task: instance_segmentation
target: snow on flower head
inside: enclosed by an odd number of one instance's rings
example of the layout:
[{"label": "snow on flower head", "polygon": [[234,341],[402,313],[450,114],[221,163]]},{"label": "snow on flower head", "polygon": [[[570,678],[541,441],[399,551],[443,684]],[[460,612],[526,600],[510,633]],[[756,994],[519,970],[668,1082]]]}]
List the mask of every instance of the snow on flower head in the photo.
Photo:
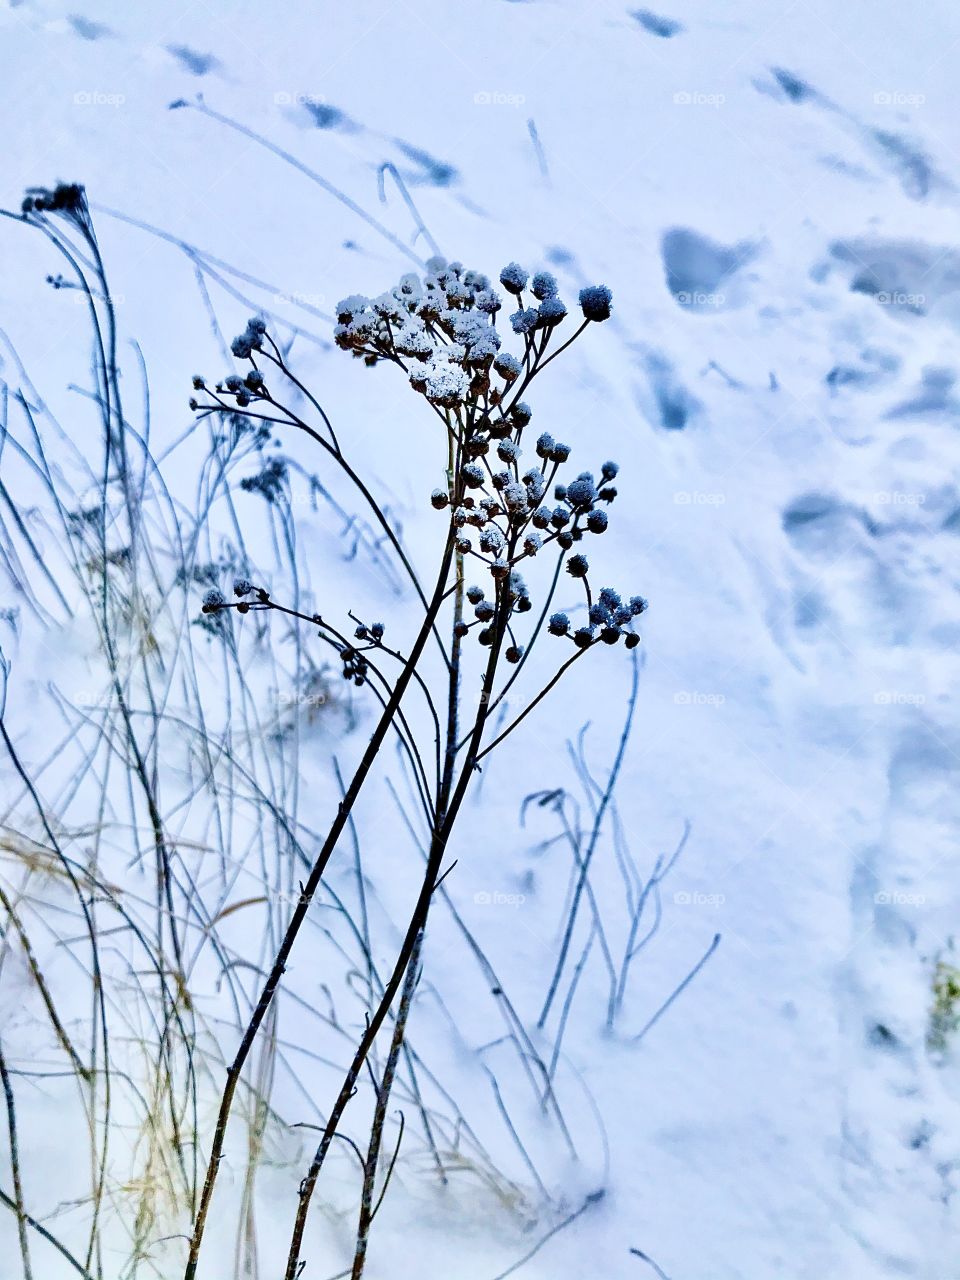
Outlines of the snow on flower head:
[{"label": "snow on flower head", "polygon": [[522,370],[522,366],[519,360],[509,353],[501,353],[496,358],[494,362],[494,368],[498,374],[508,381],[513,381],[518,377]]},{"label": "snow on flower head", "polygon": [[560,298],[555,296],[550,296],[542,302],[538,309],[538,318],[540,325],[554,325],[563,320],[567,314],[567,308]]},{"label": "snow on flower head", "polygon": [[603,321],[610,317],[612,305],[612,292],[606,285],[596,285],[580,289],[579,301],[584,317],[589,321]]},{"label": "snow on flower head", "polygon": [[428,369],[425,379],[425,394],[428,400],[442,407],[452,408],[465,401],[469,390],[469,380],[463,370],[451,363],[434,364]]},{"label": "snow on flower head", "polygon": [[500,274],[500,282],[509,292],[519,295],[526,286],[529,274],[515,262],[511,262],[504,267]]},{"label": "snow on flower head", "polygon": [[536,273],[531,282],[531,289],[535,297],[541,301],[556,296],[558,289],[556,278],[550,273],[545,271]]},{"label": "snow on flower head", "polygon": [[532,308],[520,309],[511,315],[510,320],[514,332],[520,335],[527,335],[536,328],[539,316],[536,309]]},{"label": "snow on flower head", "polygon": [[369,299],[361,295],[352,295],[337,303],[336,312],[338,321],[343,324],[349,323],[357,315],[366,309],[369,304]]}]

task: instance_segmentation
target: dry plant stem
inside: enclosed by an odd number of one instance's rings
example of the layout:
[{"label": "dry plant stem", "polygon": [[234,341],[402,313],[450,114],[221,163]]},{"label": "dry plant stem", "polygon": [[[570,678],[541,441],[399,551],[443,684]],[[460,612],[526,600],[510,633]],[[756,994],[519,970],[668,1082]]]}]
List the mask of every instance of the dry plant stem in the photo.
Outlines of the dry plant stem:
[{"label": "dry plant stem", "polygon": [[497,597],[496,629],[485,671],[478,709],[470,739],[469,748],[448,807],[438,806],[438,818],[432,836],[425,874],[398,958],[378,1007],[373,1013],[348,1070],[307,1174],[301,1184],[298,1209],[293,1230],[284,1280],[297,1280],[304,1232],[311,1199],[324,1161],[345,1109],[354,1093],[361,1070],[392,1005],[402,986],[409,965],[419,946],[418,940],[424,928],[450,834],[466,795],[479,754],[498,663],[509,620],[509,611],[498,586]]},{"label": "dry plant stem", "polygon": [[24,1204],[15,1103],[11,1082],[4,1055],[0,1046],[0,1078],[5,1098],[8,1127],[10,1161],[12,1173],[21,1258],[24,1280],[33,1280],[27,1231],[27,1217]]},{"label": "dry plant stem", "polygon": [[88,1082],[92,1074],[79,1057],[58,1014],[44,975],[36,959],[30,939],[11,901],[0,884],[0,903],[6,912],[19,940],[25,960],[42,999],[58,1041],[68,1056],[78,1076]]},{"label": "dry plant stem", "polygon": [[[375,1212],[372,1202],[387,1107],[396,1071],[397,1058],[404,1045],[407,1024],[420,966],[425,931],[420,928],[408,965],[387,1063],[377,1097],[365,1168],[352,1274],[352,1280],[361,1280],[365,1264],[370,1230]],[[454,775],[460,719],[460,672],[462,644],[458,629],[464,614],[464,557],[458,549],[455,558],[455,578],[451,635],[451,653],[448,670],[448,696],[446,738],[442,776],[439,781],[437,813],[433,824],[435,831],[448,804]],[[448,425],[448,491],[452,505],[457,497],[455,448],[453,434]]]},{"label": "dry plant stem", "polygon": [[[94,1280],[93,1276],[57,1238],[40,1222],[28,1213],[24,1213],[24,1219],[26,1223],[54,1248],[58,1251],[65,1260],[84,1280]],[[0,1202],[15,1211],[17,1210],[16,1203],[0,1188]]]},{"label": "dry plant stem", "polygon": [[[306,918],[311,901],[358,797],[388,733],[430,634],[443,601],[453,556],[453,537],[449,534],[431,604],[408,657],[351,782],[346,791],[293,912],[266,982],[245,1030],[236,1054],[228,1069],[209,1159],[191,1240],[184,1280],[194,1280],[211,1200],[223,1151],[227,1125],[240,1076],[259,1029],[276,993],[296,938]],[[390,992],[390,1002],[396,992]]]},{"label": "dry plant stem", "polygon": [[607,785],[602,795],[594,820],[587,848],[581,862],[574,897],[553,975],[537,1024],[539,1030],[544,1027],[559,987],[571,944],[581,899],[588,879],[590,868],[599,839],[604,817],[609,806],[623,762],[635,708],[638,684],[639,664],[634,656],[631,689],[627,716]]},{"label": "dry plant stem", "polygon": [[422,929],[418,936],[405,979],[390,1047],[377,1097],[365,1167],[355,1251],[351,1280],[360,1280],[364,1268],[370,1229],[376,1209],[373,1203],[373,1194],[381,1147],[387,1107],[401,1049],[403,1045],[409,1013],[420,970],[419,963],[424,934]]}]

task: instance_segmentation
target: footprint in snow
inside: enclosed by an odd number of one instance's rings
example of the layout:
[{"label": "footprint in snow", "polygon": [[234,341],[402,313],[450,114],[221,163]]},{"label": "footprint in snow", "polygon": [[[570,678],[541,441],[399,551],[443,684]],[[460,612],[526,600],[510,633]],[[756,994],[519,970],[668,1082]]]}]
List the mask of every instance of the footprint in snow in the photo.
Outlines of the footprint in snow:
[{"label": "footprint in snow", "polygon": [[662,39],[668,39],[682,33],[685,29],[682,23],[674,19],[656,14],[646,9],[633,10],[631,15],[640,26],[648,33]]},{"label": "footprint in snow", "polygon": [[221,65],[220,61],[213,55],[199,52],[185,45],[168,45],[165,50],[173,57],[189,72],[195,76],[201,77],[206,75],[211,71],[219,69]]},{"label": "footprint in snow", "polygon": [[689,228],[673,227],[664,232],[661,242],[661,254],[667,285],[679,305],[692,312],[707,313],[728,309],[741,301],[744,290],[740,271],[756,257],[757,246],[748,240],[728,247]]}]

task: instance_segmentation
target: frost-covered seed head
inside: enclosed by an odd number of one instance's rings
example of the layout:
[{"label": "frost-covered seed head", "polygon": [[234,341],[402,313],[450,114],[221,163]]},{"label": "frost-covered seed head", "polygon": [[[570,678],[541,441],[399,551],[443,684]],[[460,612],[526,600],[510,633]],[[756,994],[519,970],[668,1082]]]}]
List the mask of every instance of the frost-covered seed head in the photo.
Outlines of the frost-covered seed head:
[{"label": "frost-covered seed head", "polygon": [[510,569],[510,565],[508,561],[501,559],[497,559],[490,566],[490,572],[495,579],[504,579],[509,575]]},{"label": "frost-covered seed head", "polygon": [[509,353],[499,353],[495,359],[493,366],[495,371],[508,382],[514,381],[522,371],[522,366],[519,360]]},{"label": "frost-covered seed head", "polygon": [[570,549],[573,545],[574,540],[571,533],[564,531],[557,535],[556,540],[558,547],[565,551]]},{"label": "frost-covered seed head", "polygon": [[505,439],[498,444],[497,449],[497,453],[501,460],[505,462],[511,462],[516,460],[520,453],[519,447],[511,440]]},{"label": "frost-covered seed head", "polygon": [[466,589],[466,597],[470,603],[475,605],[481,602],[484,598],[484,589],[478,585],[472,585]]},{"label": "frost-covered seed head", "polygon": [[579,648],[584,649],[589,648],[593,642],[594,636],[594,628],[589,626],[578,628],[573,637],[576,644]]},{"label": "frost-covered seed head", "polygon": [[342,324],[348,324],[364,311],[369,305],[369,299],[361,295],[352,295],[337,303],[336,308],[337,319]]},{"label": "frost-covered seed head", "polygon": [[527,335],[536,329],[539,317],[538,311],[534,308],[520,309],[511,315],[510,320],[513,331],[519,335]]},{"label": "frost-covered seed head", "polygon": [[606,531],[609,521],[607,513],[601,510],[594,510],[589,513],[587,519],[587,526],[590,531],[595,534],[600,534]]},{"label": "frost-covered seed head", "polygon": [[600,592],[598,598],[605,608],[611,611],[615,610],[621,606],[622,602],[620,595],[614,589],[607,587],[603,587]]},{"label": "frost-covered seed head", "polygon": [[524,402],[519,402],[512,407],[512,418],[517,425],[522,428],[528,424],[532,416],[532,411],[529,405]]},{"label": "frost-covered seed head", "polygon": [[617,475],[619,471],[619,465],[615,462],[608,460],[602,464],[601,473],[604,480],[613,480]]},{"label": "frost-covered seed head", "polygon": [[550,633],[556,636],[562,636],[568,634],[570,626],[570,621],[568,616],[562,612],[557,612],[551,615],[548,624],[548,629]]},{"label": "frost-covered seed head", "polygon": [[440,407],[452,408],[466,400],[469,392],[469,381],[463,370],[452,364],[434,365],[427,374],[425,385],[426,398]]},{"label": "frost-covered seed head", "polygon": [[551,518],[551,512],[546,508],[541,508],[537,509],[533,514],[532,519],[532,523],[536,529],[545,529],[549,527]]},{"label": "frost-covered seed head", "polygon": [[516,262],[511,262],[504,267],[500,274],[500,281],[504,288],[514,294],[519,295],[526,286],[529,277],[527,272]]},{"label": "frost-covered seed head", "polygon": [[507,662],[512,664],[516,664],[520,662],[523,652],[522,647],[516,646],[511,646],[506,649],[504,656]]},{"label": "frost-covered seed head", "polygon": [[524,509],[527,504],[527,491],[523,484],[514,482],[505,486],[503,493],[505,503],[509,511],[519,511]]},{"label": "frost-covered seed head", "polygon": [[553,297],[557,294],[558,286],[555,277],[549,272],[543,271],[535,274],[531,282],[531,290],[536,298],[542,301]]},{"label": "frost-covered seed head", "polygon": [[202,604],[202,611],[205,613],[215,612],[226,604],[226,600],[222,592],[216,588],[211,588],[204,594]]},{"label": "frost-covered seed head", "polygon": [[493,604],[487,601],[480,601],[477,605],[474,611],[477,619],[482,622],[487,622],[493,619],[495,612]]},{"label": "frost-covered seed head", "polygon": [[631,610],[634,616],[638,616],[648,609],[648,603],[644,597],[636,595],[631,597],[629,602]]},{"label": "frost-covered seed head", "polygon": [[479,464],[471,463],[464,466],[461,472],[464,482],[469,488],[478,488],[482,486],[484,481],[484,470]]},{"label": "frost-covered seed head", "polygon": [[527,554],[534,555],[542,548],[542,540],[539,534],[533,531],[527,533],[523,545],[524,549]]},{"label": "frost-covered seed head", "polygon": [[621,633],[616,627],[605,627],[601,629],[600,637],[603,642],[609,645],[615,645],[618,641]]},{"label": "frost-covered seed head", "polygon": [[599,601],[590,606],[589,613],[589,619],[592,625],[605,625],[611,621],[611,616],[609,610]]},{"label": "frost-covered seed head", "polygon": [[549,457],[550,453],[553,448],[555,443],[552,436],[549,433],[545,432],[538,437],[536,445],[536,451],[539,456],[543,458]]},{"label": "frost-covered seed head", "polygon": [[584,472],[567,486],[566,499],[573,507],[579,510],[588,510],[596,500],[598,495],[592,476]]},{"label": "frost-covered seed head", "polygon": [[505,544],[505,538],[499,529],[496,526],[484,529],[480,535],[479,544],[480,550],[487,554],[499,554]]},{"label": "frost-covered seed head", "polygon": [[454,626],[454,635],[461,639],[469,633],[469,625],[461,621],[456,623]]},{"label": "frost-covered seed head", "polygon": [[568,573],[575,578],[585,578],[588,572],[589,565],[586,557],[580,553],[571,557],[567,562],[566,568]]},{"label": "frost-covered seed head", "polygon": [[538,321],[539,327],[548,327],[559,323],[567,316],[567,309],[564,303],[557,297],[552,297],[545,300],[538,309]]},{"label": "frost-covered seed head", "polygon": [[570,446],[560,442],[557,442],[550,452],[550,460],[558,463],[562,463],[568,460],[571,452]]},{"label": "frost-covered seed head", "polygon": [[252,593],[254,589],[252,584],[248,579],[241,577],[237,577],[234,581],[233,586],[234,594],[239,597],[243,597]]},{"label": "frost-covered seed head", "polygon": [[562,529],[569,521],[571,517],[569,512],[565,507],[558,506],[553,511],[550,518],[551,524],[558,529]]},{"label": "frost-covered seed head", "polygon": [[612,299],[612,293],[606,285],[594,285],[580,290],[579,301],[585,320],[599,322],[608,319],[611,313]]},{"label": "frost-covered seed head", "polygon": [[545,477],[539,468],[531,467],[523,474],[522,479],[527,488],[531,503],[538,503],[546,491],[547,483]]},{"label": "frost-covered seed head", "polygon": [[449,497],[447,492],[439,488],[435,488],[431,494],[431,503],[434,508],[438,510],[442,510],[446,508],[449,503]]},{"label": "frost-covered seed head", "polygon": [[479,312],[485,314],[494,314],[501,309],[502,305],[500,296],[493,290],[488,288],[480,291],[475,295],[474,304]]},{"label": "frost-covered seed head", "polygon": [[636,632],[628,632],[625,637],[625,644],[627,649],[630,650],[639,645],[641,638]]}]

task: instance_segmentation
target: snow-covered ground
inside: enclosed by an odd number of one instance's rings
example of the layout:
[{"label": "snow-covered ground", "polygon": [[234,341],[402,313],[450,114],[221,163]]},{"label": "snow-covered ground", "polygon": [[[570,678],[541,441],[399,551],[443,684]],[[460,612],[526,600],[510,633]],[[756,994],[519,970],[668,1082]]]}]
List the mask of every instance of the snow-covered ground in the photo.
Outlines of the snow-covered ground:
[{"label": "snow-covered ground", "polygon": [[[606,1171],[595,1125],[585,1119],[579,1170],[545,1154],[540,1172],[569,1210],[602,1185],[607,1195],[538,1251],[518,1274],[534,1278],[653,1275],[639,1248],[673,1280],[957,1278],[960,1077],[949,1055],[928,1049],[934,967],[948,956],[960,906],[960,662],[960,394],[955,385],[960,302],[960,119],[955,110],[960,11],[941,0],[924,4],[676,0],[661,12],[576,0],[263,5],[231,0],[145,5],[22,1],[0,13],[4,130],[2,204],[16,208],[24,187],[67,179],[87,184],[126,337],[139,341],[151,380],[154,441],[173,441],[188,424],[189,376],[222,368],[189,261],[175,244],[111,215],[114,210],[207,251],[269,285],[241,291],[285,318],[311,306],[309,328],[327,338],[337,298],[383,290],[410,266],[412,219],[388,173],[380,201],[377,167],[395,164],[442,251],[492,275],[509,259],[555,271],[565,297],[600,279],[615,291],[612,322],[587,334],[537,387],[536,419],[595,460],[619,460],[621,500],[603,547],[615,582],[650,598],[636,724],[619,785],[619,812],[635,858],[647,871],[692,828],[663,892],[661,931],[636,961],[622,1025],[607,1035],[602,974],[587,972],[564,1042],[574,1111],[579,1077],[601,1111],[611,1150]],[[524,795],[575,782],[565,742],[588,720],[591,761],[602,774],[617,744],[629,685],[629,663],[620,649],[592,655],[492,766],[460,839],[448,891],[532,1025],[549,980],[570,859],[534,846],[553,831],[540,815],[517,822]],[[366,371],[331,346],[301,343],[298,369],[397,506],[414,552],[426,555],[435,523],[422,498],[443,472],[423,478],[430,440],[423,409],[389,370]],[[525,1236],[468,1204],[444,1211],[410,1174],[375,1228],[369,1276],[491,1279],[523,1254],[552,1219]],[[66,383],[84,376],[62,301],[42,284],[56,259],[38,238],[12,223],[0,226],[0,322],[42,392],[70,412]],[[26,708],[63,654],[3,639],[13,665],[8,718],[29,761],[50,747]],[[462,992],[464,956],[448,920],[438,918],[425,973],[449,1008]],[[305,521],[304,580],[318,595],[339,578],[336,543]],[[286,1239],[297,1172],[271,1172],[278,1208],[262,1232],[263,1253]],[[307,1275],[321,1277],[343,1266],[344,1235],[317,1233]],[[719,947],[641,1043],[629,1043],[719,935]],[[327,190],[210,112],[260,133],[331,185]],[[598,891],[616,897],[620,877],[609,847],[594,866]],[[472,1120],[494,1144],[503,1122],[486,1094]],[[239,332],[250,308],[221,292],[217,314]],[[319,781],[305,820],[321,828],[332,791]],[[466,1009],[464,1038],[484,1038],[482,1013]],[[278,1081],[277,1108],[294,1120],[294,1094]],[[313,470],[308,441],[283,444]],[[70,1274],[51,1254],[38,1276]],[[6,354],[3,379],[21,385]]]}]

